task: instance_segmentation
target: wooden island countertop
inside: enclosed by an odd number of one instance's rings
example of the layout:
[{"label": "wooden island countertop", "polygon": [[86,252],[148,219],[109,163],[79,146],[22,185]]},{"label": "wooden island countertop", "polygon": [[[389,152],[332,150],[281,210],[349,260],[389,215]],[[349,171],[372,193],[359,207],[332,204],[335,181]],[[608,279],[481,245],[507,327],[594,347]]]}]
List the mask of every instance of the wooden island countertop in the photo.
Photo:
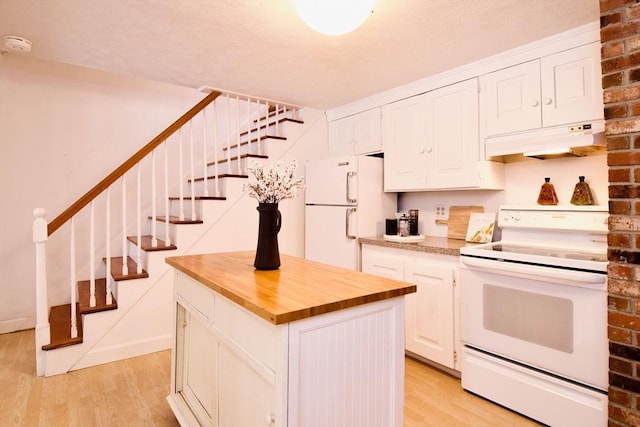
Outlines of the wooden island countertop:
[{"label": "wooden island countertop", "polygon": [[255,270],[253,266],[255,251],[219,253],[170,257],[165,261],[174,268],[255,314],[276,325],[348,308],[396,297],[415,292],[417,287],[412,284],[388,279],[368,274],[281,254],[281,265],[278,270],[264,271]]}]

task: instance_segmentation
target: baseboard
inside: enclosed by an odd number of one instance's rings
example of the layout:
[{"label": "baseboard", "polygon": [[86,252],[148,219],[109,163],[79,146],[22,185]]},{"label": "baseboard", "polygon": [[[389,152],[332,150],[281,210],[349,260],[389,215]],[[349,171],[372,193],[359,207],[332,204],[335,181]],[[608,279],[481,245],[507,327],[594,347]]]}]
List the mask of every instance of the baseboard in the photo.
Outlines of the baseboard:
[{"label": "baseboard", "polygon": [[91,350],[69,369],[71,371],[85,368],[102,364],[134,357],[165,350],[171,349],[173,342],[173,335],[169,334],[138,341],[125,343]]},{"label": "baseboard", "polygon": [[33,321],[30,317],[23,317],[21,318],[11,319],[3,321],[0,321],[0,334],[4,334],[28,329],[33,329],[35,325]]}]

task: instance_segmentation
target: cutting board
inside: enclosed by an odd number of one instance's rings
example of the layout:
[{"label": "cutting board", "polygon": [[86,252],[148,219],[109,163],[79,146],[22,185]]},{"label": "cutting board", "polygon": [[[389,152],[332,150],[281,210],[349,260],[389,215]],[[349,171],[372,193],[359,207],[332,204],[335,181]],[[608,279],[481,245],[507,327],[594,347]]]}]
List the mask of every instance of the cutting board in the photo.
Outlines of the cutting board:
[{"label": "cutting board", "polygon": [[448,229],[447,232],[447,237],[451,239],[456,239],[465,240],[470,217],[471,213],[477,212],[480,213],[484,212],[484,206],[450,206],[449,210],[449,214],[447,222]]}]

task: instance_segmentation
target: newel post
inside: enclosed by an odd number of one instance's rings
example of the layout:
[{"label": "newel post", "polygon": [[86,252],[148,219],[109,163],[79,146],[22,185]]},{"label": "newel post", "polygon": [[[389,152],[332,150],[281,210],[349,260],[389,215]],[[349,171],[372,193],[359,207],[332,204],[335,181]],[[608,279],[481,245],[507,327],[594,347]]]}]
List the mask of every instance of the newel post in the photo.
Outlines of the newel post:
[{"label": "newel post", "polygon": [[46,368],[45,361],[45,355],[42,346],[50,343],[50,326],[48,318],[47,275],[46,272],[46,253],[45,244],[48,239],[47,221],[45,220],[46,210],[42,208],[36,208],[33,213],[35,218],[33,224],[33,239],[35,247],[36,287],[36,327],[35,331],[37,376],[41,376],[45,375]]}]

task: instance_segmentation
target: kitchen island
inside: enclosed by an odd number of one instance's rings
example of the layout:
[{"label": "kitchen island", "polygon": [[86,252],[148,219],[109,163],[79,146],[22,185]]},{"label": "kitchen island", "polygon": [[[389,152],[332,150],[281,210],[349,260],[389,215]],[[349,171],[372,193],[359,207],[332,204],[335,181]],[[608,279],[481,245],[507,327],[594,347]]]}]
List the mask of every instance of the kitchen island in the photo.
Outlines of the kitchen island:
[{"label": "kitchen island", "polygon": [[414,285],[281,254],[282,265],[278,271],[256,271],[253,266],[254,251],[183,256],[167,258],[167,262],[175,268],[176,335],[172,355],[171,392],[167,399],[181,425],[242,426],[323,426],[334,425],[380,427],[403,426],[404,344],[404,295],[417,290]]}]

